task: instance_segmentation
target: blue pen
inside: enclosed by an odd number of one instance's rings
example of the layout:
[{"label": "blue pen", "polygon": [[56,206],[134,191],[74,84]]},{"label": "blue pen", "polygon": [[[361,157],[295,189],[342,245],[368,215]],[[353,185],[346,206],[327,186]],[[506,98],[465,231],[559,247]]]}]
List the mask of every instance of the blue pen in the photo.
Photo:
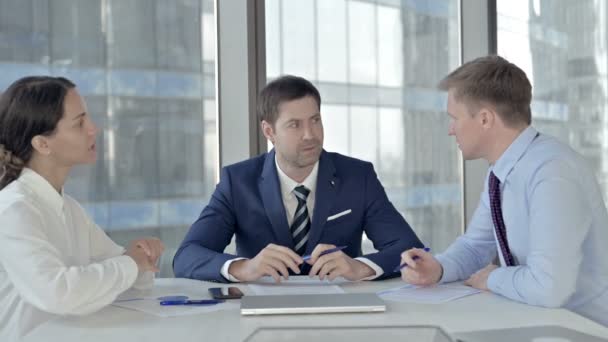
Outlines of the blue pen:
[{"label": "blue pen", "polygon": [[[405,262],[404,264],[400,265],[397,266],[394,270],[394,272],[398,272],[402,269],[408,266]],[[426,252],[429,252],[430,250],[430,248],[429,247],[425,247],[422,249]],[[413,260],[415,260],[419,259],[419,257],[414,255]]]},{"label": "blue pen", "polygon": [[168,300],[162,301],[161,300],[160,305],[166,306],[173,305],[213,305],[217,304],[222,303],[225,301],[223,300],[207,299],[203,299],[201,300]]},{"label": "blue pen", "polygon": [[[338,246],[324,251],[319,254],[319,256],[321,256],[335,252],[345,249],[348,246]],[[301,258],[305,261],[309,260],[312,256],[310,255],[306,255]]]}]

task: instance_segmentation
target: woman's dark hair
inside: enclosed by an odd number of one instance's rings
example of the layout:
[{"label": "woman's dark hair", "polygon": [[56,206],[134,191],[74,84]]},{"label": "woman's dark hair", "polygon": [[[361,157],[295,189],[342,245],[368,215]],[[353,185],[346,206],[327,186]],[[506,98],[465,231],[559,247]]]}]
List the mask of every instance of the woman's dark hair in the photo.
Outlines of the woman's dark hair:
[{"label": "woman's dark hair", "polygon": [[28,76],[20,79],[11,84],[0,97],[0,190],[18,178],[23,168],[30,160],[33,154],[32,139],[38,135],[51,135],[55,129],[64,112],[64,100],[69,89],[75,88],[75,84],[66,78],[45,76]]}]

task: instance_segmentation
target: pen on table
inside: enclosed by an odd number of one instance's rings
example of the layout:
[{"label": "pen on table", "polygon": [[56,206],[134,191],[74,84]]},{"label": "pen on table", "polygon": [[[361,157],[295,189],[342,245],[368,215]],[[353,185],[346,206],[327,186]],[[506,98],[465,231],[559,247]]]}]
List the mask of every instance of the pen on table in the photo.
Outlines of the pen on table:
[{"label": "pen on table", "polygon": [[[407,263],[405,263],[397,266],[394,270],[394,272],[398,272],[402,269],[408,266]],[[425,247],[422,249],[426,252],[429,252],[430,250],[430,248],[429,247]],[[414,256],[412,259],[415,260],[420,258],[418,256]]]},{"label": "pen on table", "polygon": [[213,305],[221,303],[225,302],[223,301],[225,300],[207,299],[203,299],[201,300],[170,300],[162,301],[161,300],[160,305],[166,306],[171,305]]},{"label": "pen on table", "polygon": [[[345,249],[348,246],[339,246],[329,249],[326,250],[320,253],[319,256],[321,256],[335,252]],[[310,255],[306,255],[301,258],[305,261],[310,260],[312,256]]]}]

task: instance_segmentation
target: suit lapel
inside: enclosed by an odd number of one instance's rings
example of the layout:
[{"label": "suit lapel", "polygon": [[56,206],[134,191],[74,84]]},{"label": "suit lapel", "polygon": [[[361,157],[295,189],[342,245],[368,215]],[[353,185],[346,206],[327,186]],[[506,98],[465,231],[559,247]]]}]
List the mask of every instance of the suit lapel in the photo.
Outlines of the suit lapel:
[{"label": "suit lapel", "polygon": [[276,238],[276,243],[294,249],[293,241],[288,225],[276,168],[275,163],[275,153],[274,149],[267,154],[259,183],[259,189],[262,198],[263,204],[266,214],[270,221]]},{"label": "suit lapel", "polygon": [[307,243],[307,254],[311,253],[314,248],[319,242],[322,232],[323,227],[329,215],[329,212],[333,205],[340,184],[338,179],[335,174],[336,170],[332,158],[327,152],[323,151],[320,158],[316,189],[314,210],[311,228],[309,235],[309,239]]}]

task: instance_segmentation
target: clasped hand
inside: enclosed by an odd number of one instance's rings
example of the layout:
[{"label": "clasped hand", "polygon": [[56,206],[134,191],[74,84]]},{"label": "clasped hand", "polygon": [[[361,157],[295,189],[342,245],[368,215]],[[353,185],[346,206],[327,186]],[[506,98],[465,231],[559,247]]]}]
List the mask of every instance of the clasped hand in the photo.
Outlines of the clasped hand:
[{"label": "clasped hand", "polygon": [[158,272],[159,270],[157,264],[160,257],[164,250],[164,244],[157,238],[149,237],[147,238],[142,238],[131,241],[125,254],[131,257],[136,263],[140,271],[145,271]]},{"label": "clasped hand", "polygon": [[273,244],[269,244],[252,259],[246,259],[234,261],[230,266],[228,272],[241,281],[254,281],[264,276],[271,276],[276,282],[280,282],[281,278],[288,279],[290,269],[296,274],[301,274],[300,266],[305,262],[312,266],[308,276],[318,276],[321,280],[326,279],[333,280],[338,277],[343,277],[349,280],[359,280],[370,276],[375,273],[370,267],[363,263],[350,257],[341,251],[321,255],[322,251],[337,247],[330,244],[321,244],[317,245],[311,254],[311,258],[305,261],[297,254],[289,248]]}]

